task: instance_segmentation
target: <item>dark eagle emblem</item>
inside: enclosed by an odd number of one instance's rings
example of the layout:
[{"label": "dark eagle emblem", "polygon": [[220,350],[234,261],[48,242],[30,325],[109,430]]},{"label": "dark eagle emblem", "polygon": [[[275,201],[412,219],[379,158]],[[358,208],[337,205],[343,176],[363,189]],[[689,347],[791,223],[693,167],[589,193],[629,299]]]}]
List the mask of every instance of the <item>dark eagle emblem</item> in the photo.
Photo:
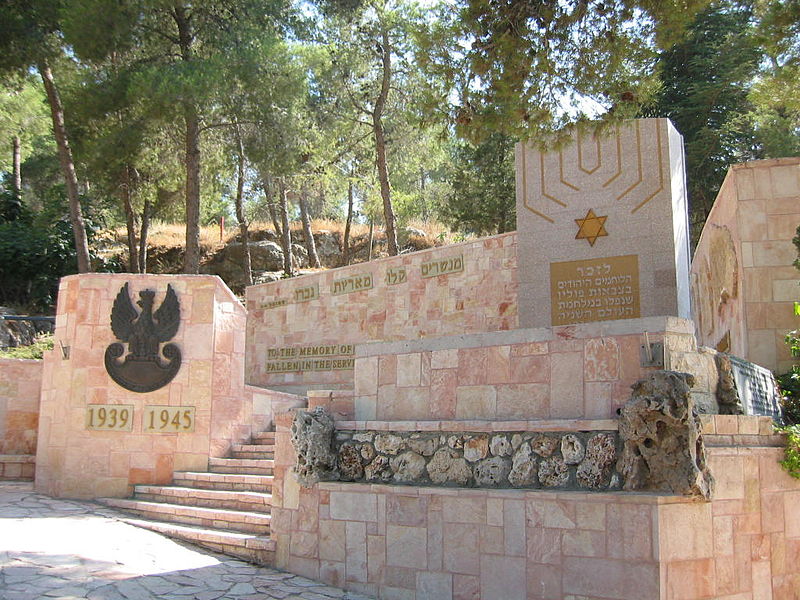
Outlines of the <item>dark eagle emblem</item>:
[{"label": "dark eagle emblem", "polygon": [[[180,306],[175,290],[168,284],[166,295],[158,310],[153,312],[155,292],[148,289],[139,292],[140,300],[136,302],[141,308],[141,313],[135,309],[130,299],[128,283],[125,284],[115,298],[111,314],[111,327],[114,334],[121,343],[113,343],[107,347],[105,354],[105,364],[107,372],[116,383],[133,392],[145,393],[159,389],[169,383],[178,372],[181,362],[181,351],[175,344],[166,344],[160,349],[161,344],[174,338],[180,324]],[[125,349],[123,343],[128,343],[128,354],[122,359]]]}]

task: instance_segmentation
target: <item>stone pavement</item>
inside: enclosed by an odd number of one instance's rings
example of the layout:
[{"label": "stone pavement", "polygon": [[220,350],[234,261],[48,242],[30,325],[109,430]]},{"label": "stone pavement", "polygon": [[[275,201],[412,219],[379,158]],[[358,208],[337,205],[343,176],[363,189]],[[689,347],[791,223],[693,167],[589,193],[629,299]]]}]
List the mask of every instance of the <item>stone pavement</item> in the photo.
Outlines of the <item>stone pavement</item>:
[{"label": "stone pavement", "polygon": [[32,484],[24,482],[0,482],[0,599],[5,600],[192,600],[331,600],[369,600],[366,596],[347,592],[301,577],[248,563],[179,543],[152,531],[141,529],[123,522],[120,514],[90,502],[53,499],[33,492]]}]

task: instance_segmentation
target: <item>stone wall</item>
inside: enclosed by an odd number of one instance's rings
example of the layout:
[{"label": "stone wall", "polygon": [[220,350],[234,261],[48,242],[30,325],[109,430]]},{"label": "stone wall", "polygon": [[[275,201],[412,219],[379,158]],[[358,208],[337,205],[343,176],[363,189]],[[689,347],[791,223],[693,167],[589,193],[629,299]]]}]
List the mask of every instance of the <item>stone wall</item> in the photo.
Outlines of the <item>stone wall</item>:
[{"label": "stone wall", "polygon": [[354,431],[336,431],[335,447],[338,455],[338,476],[341,481],[490,488],[619,489],[621,480],[615,469],[619,441],[616,432],[548,432],[512,431],[487,433],[458,431],[429,433]]},{"label": "stone wall", "polygon": [[0,455],[27,455],[36,453],[40,395],[43,364],[41,360],[14,359],[0,359]]},{"label": "stone wall", "polygon": [[[716,379],[712,356],[700,356],[695,345],[692,322],[681,318],[653,318],[457,336],[417,341],[367,344],[357,347],[354,408],[355,420],[404,421],[483,419],[503,421],[550,419],[612,418],[630,396],[631,385],[648,373],[662,368],[677,369],[675,362],[705,369],[692,392],[697,404],[706,411],[715,412]],[[650,343],[659,342],[666,346],[663,366],[642,366],[641,347],[645,342],[644,330]]]},{"label": "stone wall", "polygon": [[720,190],[697,245],[691,270],[693,305],[699,343],[723,350],[780,373],[787,371],[794,362],[784,341],[787,332],[800,326],[800,317],[793,315],[793,302],[800,299],[800,273],[791,265],[798,255],[791,241],[800,223],[800,158],[786,158],[750,162],[732,166]]},{"label": "stone wall", "polygon": [[510,233],[475,241],[403,255],[247,288],[248,323],[246,377],[248,383],[303,394],[309,389],[353,389],[353,369],[331,370],[305,370],[301,372],[268,372],[269,350],[354,344],[382,340],[404,340],[467,333],[517,329],[516,234]]},{"label": "stone wall", "polygon": [[[292,413],[277,417],[275,480],[273,490],[272,535],[277,545],[277,567],[382,598],[465,600],[483,598],[560,600],[565,598],[658,600],[740,598],[794,599],[800,586],[800,483],[788,476],[777,464],[783,450],[774,446],[769,418],[718,415],[703,417],[703,430],[716,444],[709,451],[709,465],[717,484],[712,502],[659,494],[504,489],[476,489],[336,482],[323,482],[306,489],[298,484],[291,470],[295,458],[289,438]],[[386,431],[397,423],[385,423]]]},{"label": "stone wall", "polygon": [[34,476],[38,431],[40,393],[43,364],[41,360],[10,359],[0,359],[0,480],[32,480]]},{"label": "stone wall", "polygon": [[[174,471],[207,469],[208,458],[226,455],[232,442],[244,441],[251,436],[252,398],[244,392],[245,309],[216,276],[168,276],[121,274],[85,274],[61,279],[56,320],[56,349],[45,355],[37,457],[36,490],[53,496],[90,498],[128,495],[133,483],[170,483]],[[104,365],[104,353],[115,337],[109,324],[113,300],[127,281],[133,298],[142,289],[154,289],[158,307],[169,283],[180,299],[181,323],[173,340],[184,356],[179,372],[168,385],[149,393],[130,392],[111,380]],[[194,429],[177,431],[145,431],[144,414],[146,406],[194,408]],[[94,405],[132,405],[130,431],[90,430],[87,426],[87,410]],[[62,355],[61,345],[69,351]]]}]

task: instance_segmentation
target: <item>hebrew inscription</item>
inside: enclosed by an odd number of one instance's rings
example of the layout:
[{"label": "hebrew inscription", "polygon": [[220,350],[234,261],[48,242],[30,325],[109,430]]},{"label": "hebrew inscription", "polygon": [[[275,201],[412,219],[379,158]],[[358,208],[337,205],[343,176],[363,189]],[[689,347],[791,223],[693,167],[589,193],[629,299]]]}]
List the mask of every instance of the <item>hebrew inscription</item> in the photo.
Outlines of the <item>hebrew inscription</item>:
[{"label": "hebrew inscription", "polygon": [[308,371],[350,370],[354,368],[354,359],[355,349],[353,344],[333,344],[324,345],[297,347],[285,347],[268,349],[268,361],[266,365],[266,373],[282,373]]},{"label": "hebrew inscription", "polygon": [[319,298],[319,287],[317,283],[307,286],[298,288],[294,290],[293,299],[294,302],[299,303],[315,300]]},{"label": "hebrew inscription", "polygon": [[550,266],[551,302],[551,322],[553,326],[607,320],[638,318],[640,314],[640,296],[638,262],[637,254],[607,258],[553,263]]},{"label": "hebrew inscription", "polygon": [[337,295],[345,294],[372,289],[373,285],[373,278],[371,273],[364,273],[366,274],[354,275],[344,278],[333,280],[331,287],[331,295]]},{"label": "hebrew inscription", "polygon": [[260,309],[271,309],[288,305],[288,299],[278,299],[272,301],[266,302],[261,304]]},{"label": "hebrew inscription", "polygon": [[407,282],[407,273],[405,267],[391,267],[386,270],[385,284],[390,286],[399,284]]},{"label": "hebrew inscription", "polygon": [[421,274],[422,278],[428,278],[453,273],[463,272],[463,255],[453,257],[440,259],[425,262],[421,264]]}]

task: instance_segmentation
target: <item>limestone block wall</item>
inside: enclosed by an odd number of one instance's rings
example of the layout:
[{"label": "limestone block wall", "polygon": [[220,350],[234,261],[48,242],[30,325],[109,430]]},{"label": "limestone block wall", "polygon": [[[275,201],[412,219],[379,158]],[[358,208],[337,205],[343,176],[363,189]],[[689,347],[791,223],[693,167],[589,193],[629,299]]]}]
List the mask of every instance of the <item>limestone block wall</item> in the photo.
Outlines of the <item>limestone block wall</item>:
[{"label": "limestone block wall", "polygon": [[[205,470],[209,456],[224,456],[232,442],[247,439],[251,432],[252,398],[245,395],[243,378],[245,309],[216,276],[167,276],[120,274],[85,274],[61,280],[56,320],[56,349],[44,357],[36,483],[36,490],[57,497],[77,497],[126,496],[134,483],[169,483],[175,470]],[[130,392],[112,381],[104,367],[104,351],[115,339],[110,327],[110,313],[116,295],[127,281],[134,301],[142,288],[156,291],[155,306],[159,306],[169,283],[177,294],[181,307],[181,324],[173,341],[181,350],[184,360],[172,383],[151,393]],[[195,407],[194,431],[146,433],[143,418],[145,406]],[[131,431],[88,431],[86,423],[88,405],[133,405]],[[68,348],[68,357],[61,351]]]},{"label": "limestone block wall", "polygon": [[712,502],[694,501],[681,497],[643,493],[476,489],[352,483],[321,483],[309,488],[300,487],[290,472],[295,459],[289,438],[292,413],[277,418],[275,482],[273,489],[272,534],[277,543],[276,566],[380,598],[497,599],[505,600],[583,598],[591,600],[656,600],[740,598],[794,599],[800,586],[800,529],[797,508],[800,497],[800,485],[777,465],[782,449],[775,447],[768,420],[756,417],[714,416],[704,417],[704,431],[717,445],[708,449],[709,463],[718,485]]},{"label": "limestone block wall", "polygon": [[283,348],[351,344],[382,340],[401,340],[467,333],[517,329],[516,234],[510,233],[460,244],[403,255],[246,288],[248,310],[246,380],[250,384],[301,393],[309,389],[353,389],[353,370],[305,370],[301,372],[268,372],[269,351]]},{"label": "limestone block wall", "polygon": [[14,359],[0,359],[0,455],[17,455],[36,454],[37,434],[39,415],[39,401],[43,364],[41,360]]},{"label": "limestone block wall", "polygon": [[[670,360],[684,359],[687,353],[696,354],[692,321],[671,317],[652,318],[457,336],[413,341],[365,344],[357,348],[355,383],[354,414],[356,420],[405,421],[486,419],[500,421],[543,419],[606,419],[616,417],[616,410],[630,398],[630,386],[648,372],[661,368],[672,368]],[[649,343],[660,342],[666,345],[666,367],[641,367],[640,348],[644,343],[643,331],[648,331]],[[712,407],[716,381],[705,376],[692,393],[704,397],[700,405]]]},{"label": "limestone block wall", "polygon": [[726,351],[780,373],[787,371],[794,362],[784,341],[785,333],[800,326],[800,317],[793,316],[793,302],[800,299],[800,272],[791,265],[798,255],[791,241],[800,223],[800,157],[748,162],[731,167],[707,220],[696,249],[691,270],[693,309],[699,343]]}]

